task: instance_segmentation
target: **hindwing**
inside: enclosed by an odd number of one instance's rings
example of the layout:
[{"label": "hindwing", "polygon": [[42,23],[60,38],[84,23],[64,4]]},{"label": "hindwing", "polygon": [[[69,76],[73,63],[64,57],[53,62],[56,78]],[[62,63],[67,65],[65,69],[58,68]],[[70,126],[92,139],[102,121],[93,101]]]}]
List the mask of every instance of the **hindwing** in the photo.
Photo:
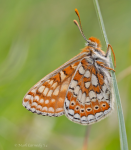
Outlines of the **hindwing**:
[{"label": "hindwing", "polygon": [[85,58],[80,62],[68,88],[67,95],[65,101],[64,107],[65,111],[65,114],[71,121],[82,124],[90,124],[98,121],[106,117],[107,114],[111,111],[112,107],[112,103],[111,98],[112,96],[111,91],[110,78],[109,78],[105,75],[110,73],[105,70],[106,74],[101,70],[93,65],[89,60],[92,58],[88,57],[90,58]]}]

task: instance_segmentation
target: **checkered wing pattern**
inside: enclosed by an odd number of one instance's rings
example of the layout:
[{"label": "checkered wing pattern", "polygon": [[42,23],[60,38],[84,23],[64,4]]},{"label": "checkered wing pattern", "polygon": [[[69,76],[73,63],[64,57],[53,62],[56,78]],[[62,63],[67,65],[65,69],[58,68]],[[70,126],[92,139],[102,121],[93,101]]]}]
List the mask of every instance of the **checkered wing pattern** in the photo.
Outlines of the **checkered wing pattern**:
[{"label": "checkered wing pattern", "polygon": [[32,112],[46,116],[60,116],[64,114],[72,121],[84,125],[91,124],[99,121],[107,116],[111,111],[113,107],[113,101],[114,101],[113,97],[112,78],[111,80],[110,70],[115,72],[114,68],[110,68],[110,59],[109,61],[110,50],[112,51],[114,58],[115,67],[116,64],[115,54],[111,45],[109,43],[108,45],[106,54],[101,48],[100,40],[94,37],[90,37],[88,41],[83,32],[79,13],[77,9],[74,9],[77,15],[79,20],[79,24],[75,19],[74,21],[86,41],[86,47],[82,51],[82,52],[51,73],[42,79],[28,91],[23,100],[23,106]]},{"label": "checkered wing pattern", "polygon": [[112,98],[111,89],[111,84],[109,71],[105,69],[96,68],[92,63],[90,58],[84,58],[79,64],[75,73],[72,79],[68,89],[67,94],[65,101],[64,107],[65,111],[65,115],[72,121],[81,124],[85,125],[94,123],[106,117],[109,112],[111,111],[112,107],[112,103],[111,96]]},{"label": "checkered wing pattern", "polygon": [[23,100],[23,106],[33,113],[42,114],[40,115],[56,116],[60,116],[64,114],[64,103],[67,91],[73,75],[79,63],[79,59],[78,61],[72,62],[64,66],[60,69],[58,67],[58,72],[57,70],[53,72],[46,77],[42,79],[34,86],[33,86],[25,96]]}]

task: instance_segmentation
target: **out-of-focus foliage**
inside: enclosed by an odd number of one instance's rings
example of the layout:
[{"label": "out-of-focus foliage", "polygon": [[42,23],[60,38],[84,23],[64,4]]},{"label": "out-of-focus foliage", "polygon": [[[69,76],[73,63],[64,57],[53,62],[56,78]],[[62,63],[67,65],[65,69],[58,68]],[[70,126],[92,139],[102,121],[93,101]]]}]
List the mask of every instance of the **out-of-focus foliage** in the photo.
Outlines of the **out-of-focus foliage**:
[{"label": "out-of-focus foliage", "polygon": [[[43,77],[80,52],[80,51],[84,46],[85,42],[72,20],[77,18],[74,9],[77,8],[80,13],[83,29],[86,37],[95,36],[101,40],[103,50],[106,50],[106,48],[102,35],[94,7],[92,0],[84,1],[72,0],[68,1],[52,0],[49,1],[45,0],[27,0],[15,1],[1,0],[0,3],[0,150],[37,149],[44,149],[50,150],[54,149],[59,150],[70,150],[74,149],[78,150],[82,148],[86,127],[81,125],[76,124],[70,121],[64,116],[58,118],[44,117],[28,112],[22,105],[22,100],[24,95],[30,88],[32,86]],[[131,65],[131,21],[130,17],[131,11],[130,7],[131,5],[131,1],[111,0],[99,1],[109,41],[113,48],[116,56],[117,65],[116,70],[117,77],[123,70]],[[119,132],[116,108],[114,106],[114,111],[110,116],[98,123],[92,125],[90,132],[88,144],[88,150],[120,150]],[[131,141],[131,93],[131,74],[122,79],[118,82],[125,119],[128,140]],[[131,147],[131,143],[129,142],[129,150]]]}]

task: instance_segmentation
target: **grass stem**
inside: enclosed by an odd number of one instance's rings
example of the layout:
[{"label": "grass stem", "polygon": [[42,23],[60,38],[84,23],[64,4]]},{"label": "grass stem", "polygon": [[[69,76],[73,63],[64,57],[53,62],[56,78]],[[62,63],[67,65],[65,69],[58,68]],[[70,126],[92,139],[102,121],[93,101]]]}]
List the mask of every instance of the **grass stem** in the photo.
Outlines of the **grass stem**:
[{"label": "grass stem", "polygon": [[[120,96],[117,83],[115,74],[112,70],[111,72],[113,83],[115,98],[117,107],[117,111],[118,115],[119,124],[120,138],[121,150],[128,150],[128,145],[126,132],[124,119],[122,107],[121,102]],[[102,28],[102,32],[104,37],[104,39],[105,40],[107,47],[109,43],[108,40],[104,24],[102,16],[99,5],[98,0],[94,0],[94,4],[96,9],[96,12],[98,16],[101,28]],[[111,53],[110,55],[110,67],[113,68],[112,58],[111,57]]]}]

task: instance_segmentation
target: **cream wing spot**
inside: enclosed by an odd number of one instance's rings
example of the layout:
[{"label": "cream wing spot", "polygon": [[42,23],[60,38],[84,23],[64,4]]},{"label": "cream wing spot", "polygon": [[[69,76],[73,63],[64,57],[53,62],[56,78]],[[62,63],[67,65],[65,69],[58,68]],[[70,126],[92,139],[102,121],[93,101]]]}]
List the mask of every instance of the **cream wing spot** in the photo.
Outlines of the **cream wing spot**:
[{"label": "cream wing spot", "polygon": [[45,88],[45,86],[41,86],[40,88],[39,86],[38,92],[41,93],[42,93]]},{"label": "cream wing spot", "polygon": [[100,102],[103,98],[103,96],[102,92],[99,94],[97,94],[97,98]]},{"label": "cream wing spot", "polygon": [[56,81],[52,86],[53,89],[55,89],[58,83]]},{"label": "cream wing spot", "polygon": [[42,106],[38,105],[37,108],[38,110],[42,110]]},{"label": "cream wing spot", "polygon": [[80,89],[79,85],[78,87],[77,85],[74,91],[74,94],[77,96]]},{"label": "cream wing spot", "polygon": [[25,98],[26,99],[30,100],[31,99],[31,95],[26,95]]},{"label": "cream wing spot", "polygon": [[106,100],[110,100],[110,94],[104,94],[104,96]]},{"label": "cream wing spot", "polygon": [[97,86],[98,84],[98,80],[96,76],[97,75],[92,74],[91,81],[92,85]]},{"label": "cream wing spot", "polygon": [[34,94],[36,94],[36,88],[35,88],[30,91]]},{"label": "cream wing spot", "polygon": [[86,116],[82,116],[81,119],[81,123],[84,124],[88,124],[88,122]]},{"label": "cream wing spot", "polygon": [[96,100],[96,93],[94,91],[90,91],[89,94],[90,99],[95,102]]},{"label": "cream wing spot", "polygon": [[58,108],[57,107],[56,112],[63,111],[63,108]]},{"label": "cream wing spot", "polygon": [[84,121],[85,120],[86,122],[86,119],[87,121],[86,116],[84,116],[80,118],[82,119],[80,120]]},{"label": "cream wing spot", "polygon": [[51,99],[51,103],[54,103],[56,100],[55,99]]},{"label": "cream wing spot", "polygon": [[66,76],[63,71],[60,71],[61,82],[62,81],[66,78]]},{"label": "cream wing spot", "polygon": [[54,90],[53,95],[57,96],[59,93],[60,86],[59,86]]},{"label": "cream wing spot", "polygon": [[71,116],[75,115],[74,114],[74,110],[70,109],[69,108],[68,114]]},{"label": "cream wing spot", "polygon": [[85,72],[85,70],[82,65],[79,69],[79,72],[82,76]]},{"label": "cream wing spot", "polygon": [[89,97],[86,97],[85,103],[87,104],[91,104],[89,103],[91,102]]},{"label": "cream wing spot", "polygon": [[53,80],[50,80],[49,85],[52,85],[53,84]]},{"label": "cream wing spot", "polygon": [[65,107],[67,107],[66,110],[69,106],[70,102],[66,97],[65,102]]},{"label": "cream wing spot", "polygon": [[72,90],[75,86],[76,88],[76,86],[78,82],[76,80],[72,80],[71,83],[70,87]]},{"label": "cream wing spot", "polygon": [[26,102],[25,104],[24,102],[24,106],[29,110],[31,107],[29,103],[30,102]]},{"label": "cream wing spot", "polygon": [[107,88],[105,84],[102,86],[103,93],[104,92],[105,93]]},{"label": "cream wing spot", "polygon": [[104,116],[104,113],[102,112],[97,113],[95,114],[96,120],[98,120]]},{"label": "cream wing spot", "polygon": [[28,106],[29,107],[32,105],[34,97],[32,95],[30,99],[26,99],[23,101],[23,105],[25,108],[26,106],[28,110]]},{"label": "cream wing spot", "polygon": [[68,88],[68,84],[66,82],[62,84],[61,87],[61,91],[66,91]]},{"label": "cream wing spot", "polygon": [[48,111],[54,113],[54,108],[53,107],[49,107]]},{"label": "cream wing spot", "polygon": [[90,86],[90,82],[85,82],[85,87],[88,89]]},{"label": "cream wing spot", "polygon": [[75,114],[74,116],[74,120],[77,122],[80,122],[80,115],[79,114]]},{"label": "cream wing spot", "polygon": [[32,104],[34,97],[32,95],[30,100]]},{"label": "cream wing spot", "polygon": [[45,88],[44,92],[43,90],[43,95],[46,96],[46,95],[49,90],[49,88]]},{"label": "cream wing spot", "polygon": [[51,96],[53,92],[53,90],[50,90],[47,95],[48,97],[52,97]]},{"label": "cream wing spot", "polygon": [[48,104],[49,102],[49,100],[45,100],[45,104]]},{"label": "cream wing spot", "polygon": [[82,104],[84,104],[86,99],[86,95],[87,94],[83,93],[80,101],[81,101]]},{"label": "cream wing spot", "polygon": [[43,111],[47,111],[47,107],[43,107],[42,110]]},{"label": "cream wing spot", "polygon": [[59,97],[58,101],[62,103],[64,100],[63,98]]},{"label": "cream wing spot", "polygon": [[95,116],[93,115],[89,115],[88,114],[87,119],[89,122],[90,123],[96,121],[95,118]]},{"label": "cream wing spot", "polygon": [[35,102],[33,102],[32,105],[33,106],[37,107],[38,104]]},{"label": "cream wing spot", "polygon": [[80,89],[77,99],[79,102],[81,100],[82,92]]},{"label": "cream wing spot", "polygon": [[89,78],[90,76],[90,72],[91,71],[87,70],[84,75],[84,77]]},{"label": "cream wing spot", "polygon": [[39,96],[37,95],[33,98],[37,101],[39,101]]},{"label": "cream wing spot", "polygon": [[40,101],[40,103],[44,103],[44,99],[41,98]]}]

